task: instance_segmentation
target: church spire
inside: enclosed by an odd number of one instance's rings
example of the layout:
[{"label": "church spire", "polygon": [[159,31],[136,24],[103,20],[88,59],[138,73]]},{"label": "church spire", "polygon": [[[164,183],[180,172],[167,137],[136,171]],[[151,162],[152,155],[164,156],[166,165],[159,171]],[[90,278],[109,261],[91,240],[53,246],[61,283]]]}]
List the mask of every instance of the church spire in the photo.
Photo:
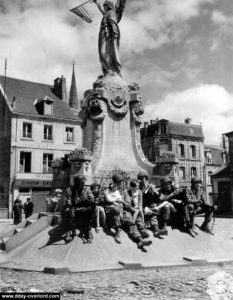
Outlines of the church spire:
[{"label": "church spire", "polygon": [[75,74],[74,67],[75,64],[73,60],[73,68],[71,84],[70,90],[69,105],[72,108],[76,109],[80,109],[80,107],[78,99],[76,84]]}]

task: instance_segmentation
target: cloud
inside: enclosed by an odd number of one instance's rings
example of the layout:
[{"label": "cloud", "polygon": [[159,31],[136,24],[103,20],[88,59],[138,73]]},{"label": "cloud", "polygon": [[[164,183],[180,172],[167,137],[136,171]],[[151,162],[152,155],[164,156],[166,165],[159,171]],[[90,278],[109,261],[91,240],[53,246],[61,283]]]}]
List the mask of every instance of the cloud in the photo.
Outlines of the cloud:
[{"label": "cloud", "polygon": [[168,119],[170,121],[183,123],[186,117],[190,117],[193,124],[202,124],[204,135],[206,138],[205,143],[214,144],[220,144],[221,134],[233,130],[233,122],[232,113],[228,113],[233,111],[233,95],[229,94],[224,88],[218,85],[208,85],[205,84],[179,92],[167,94],[160,103],[151,104],[145,107],[145,112],[144,119],[155,119],[156,117]]},{"label": "cloud", "polygon": [[[0,7],[0,17],[1,21],[0,34],[1,51],[0,56],[0,66],[4,63],[4,59],[8,57],[8,76],[49,83],[56,77],[64,74],[69,82],[71,74],[72,60],[76,60],[77,79],[81,93],[88,88],[101,72],[98,56],[98,34],[101,17],[99,12],[94,4],[88,5],[88,10],[95,20],[91,25],[86,23],[68,11],[78,4],[76,0],[36,0],[10,0],[2,0]],[[200,14],[200,8],[202,4],[211,0],[166,0],[162,1],[140,0],[127,1],[125,13],[120,25],[122,35],[121,46],[121,57],[129,57],[136,53],[140,53],[149,49],[157,49],[164,45],[181,40],[186,31],[186,22]]]},{"label": "cloud", "polygon": [[210,51],[222,50],[223,46],[223,44],[225,48],[229,47],[229,48],[233,49],[233,44],[232,40],[233,36],[232,30],[233,24],[233,19],[232,15],[228,15],[218,10],[214,10],[212,13],[211,19],[213,23],[216,27],[214,37],[212,43],[210,47]]}]

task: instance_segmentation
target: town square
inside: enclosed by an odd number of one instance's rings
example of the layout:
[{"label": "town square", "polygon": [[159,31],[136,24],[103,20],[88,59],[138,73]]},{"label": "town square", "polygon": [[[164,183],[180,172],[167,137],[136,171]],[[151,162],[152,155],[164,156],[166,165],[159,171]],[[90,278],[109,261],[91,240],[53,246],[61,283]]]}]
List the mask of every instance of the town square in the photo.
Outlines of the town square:
[{"label": "town square", "polygon": [[131,0],[49,1],[42,0],[8,1],[2,0],[0,4],[1,23],[0,40],[3,49],[0,54],[0,285],[1,297],[67,298],[74,299],[147,299],[233,299],[232,255],[233,171],[233,98],[232,35],[231,31],[233,7],[229,0],[186,0],[173,1]]}]

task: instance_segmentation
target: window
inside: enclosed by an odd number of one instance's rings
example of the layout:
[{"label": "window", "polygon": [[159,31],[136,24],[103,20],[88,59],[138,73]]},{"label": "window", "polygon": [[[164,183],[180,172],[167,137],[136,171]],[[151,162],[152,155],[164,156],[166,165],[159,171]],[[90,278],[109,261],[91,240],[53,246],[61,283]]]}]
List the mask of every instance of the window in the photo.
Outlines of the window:
[{"label": "window", "polygon": [[196,167],[191,167],[191,177],[196,177],[197,176],[197,172]]},{"label": "window", "polygon": [[179,177],[182,179],[186,178],[185,177],[185,167],[180,167],[179,170]]},{"label": "window", "polygon": [[66,127],[65,132],[66,141],[70,142],[74,142],[74,128],[68,127]]},{"label": "window", "polygon": [[44,125],[44,140],[52,140],[52,125]]},{"label": "window", "polygon": [[31,172],[31,152],[22,152],[21,150],[20,155],[20,172],[29,173]]},{"label": "window", "polygon": [[214,173],[212,171],[208,171],[208,184],[211,184],[211,175]]},{"label": "window", "polygon": [[183,144],[179,144],[179,153],[181,157],[184,157],[185,156],[184,145]]},{"label": "window", "polygon": [[210,152],[206,152],[206,163],[208,164],[212,164],[212,153]]},{"label": "window", "polygon": [[160,126],[161,130],[161,134],[166,134],[166,124],[161,124]]},{"label": "window", "polygon": [[193,145],[191,145],[191,156],[192,158],[196,158],[196,147]]},{"label": "window", "polygon": [[26,138],[32,138],[32,124],[30,123],[23,123],[23,137]]},{"label": "window", "polygon": [[44,114],[47,115],[52,115],[53,111],[53,104],[51,103],[44,102]]},{"label": "window", "polygon": [[45,153],[47,154],[43,154],[43,173],[52,173],[52,169],[51,165],[53,160],[53,154],[49,154]]},{"label": "window", "polygon": [[45,96],[44,98],[40,99],[36,99],[34,103],[36,109],[38,113],[38,114],[45,115],[52,115],[53,113],[53,104],[54,100],[49,96]]}]

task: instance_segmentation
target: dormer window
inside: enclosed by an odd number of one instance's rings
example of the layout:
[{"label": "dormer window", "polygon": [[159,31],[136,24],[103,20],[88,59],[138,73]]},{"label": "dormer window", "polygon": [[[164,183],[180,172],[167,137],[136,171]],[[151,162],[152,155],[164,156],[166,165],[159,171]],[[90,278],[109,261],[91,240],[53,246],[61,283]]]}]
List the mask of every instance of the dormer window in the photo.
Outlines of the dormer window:
[{"label": "dormer window", "polygon": [[209,151],[207,151],[206,154],[206,163],[208,164],[212,164],[212,153]]},{"label": "dormer window", "polygon": [[53,113],[53,104],[54,100],[49,96],[46,96],[42,99],[36,99],[34,103],[35,106],[38,113],[38,114],[43,115],[52,115]]}]

